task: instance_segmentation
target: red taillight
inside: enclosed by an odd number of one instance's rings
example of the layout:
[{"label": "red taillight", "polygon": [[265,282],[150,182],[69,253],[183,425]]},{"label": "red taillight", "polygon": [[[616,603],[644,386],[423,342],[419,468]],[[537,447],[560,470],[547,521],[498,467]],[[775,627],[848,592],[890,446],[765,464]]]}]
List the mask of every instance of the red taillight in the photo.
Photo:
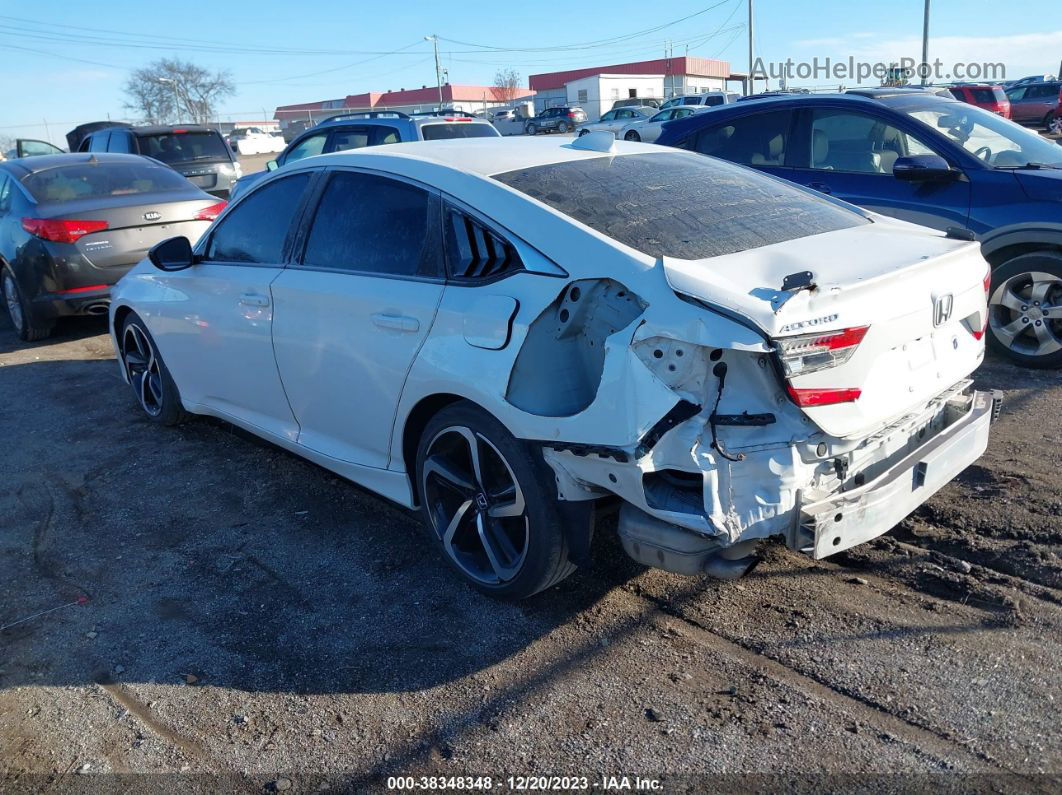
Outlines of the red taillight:
[{"label": "red taillight", "polygon": [[176,129],[172,131],[175,134],[186,134],[188,131],[185,129]]},{"label": "red taillight", "polygon": [[52,220],[23,218],[21,222],[23,229],[38,238],[52,242],[63,243],[74,243],[83,236],[108,229],[108,222],[91,220]]},{"label": "red taillight", "polygon": [[569,112],[568,114],[568,118],[574,119],[576,118],[576,114],[573,112]]},{"label": "red taillight", "polygon": [[75,288],[59,291],[53,294],[59,296],[74,295],[82,293],[95,292],[109,289],[107,285],[94,285],[90,286]]},{"label": "red taillight", "polygon": [[857,388],[815,389],[800,389],[788,386],[788,394],[799,407],[810,407],[830,405],[856,401],[861,395],[861,390]]},{"label": "red taillight", "polygon": [[193,219],[194,220],[214,221],[218,215],[222,212],[227,205],[227,201],[222,201],[207,207],[197,212]]},{"label": "red taillight", "polygon": [[986,298],[989,296],[991,288],[992,273],[991,268],[986,274],[983,280],[983,285],[986,296]]},{"label": "red taillight", "polygon": [[828,332],[823,332],[780,338],[776,340],[785,373],[789,376],[802,375],[842,364],[850,358],[867,333],[869,326],[863,326]]},{"label": "red taillight", "polygon": [[[970,329],[971,333],[975,340],[980,341],[984,336],[987,329],[988,321],[988,316],[986,312],[981,330]],[[990,268],[983,279],[983,285],[987,302],[990,295],[991,290],[992,272]]]}]

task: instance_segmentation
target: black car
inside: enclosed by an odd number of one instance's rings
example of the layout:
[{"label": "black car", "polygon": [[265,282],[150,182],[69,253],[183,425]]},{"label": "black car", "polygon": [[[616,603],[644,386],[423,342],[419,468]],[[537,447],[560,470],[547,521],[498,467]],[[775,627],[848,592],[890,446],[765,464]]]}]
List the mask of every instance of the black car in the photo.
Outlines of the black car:
[{"label": "black car", "polygon": [[126,125],[117,125],[89,132],[81,139],[77,152],[106,152],[139,154],[151,157],[169,166],[184,176],[194,185],[220,198],[228,198],[232,183],[243,174],[232,151],[219,132],[212,128],[194,125],[130,127]]},{"label": "black car", "polygon": [[27,341],[47,338],[59,316],[105,314],[108,310],[110,288],[156,243],[176,235],[197,239],[225,206],[165,166],[139,156],[101,153],[75,153],[32,157],[0,163],[0,290],[17,335]]},{"label": "black car", "polygon": [[540,114],[528,120],[524,127],[527,135],[535,135],[542,132],[556,131],[562,133],[566,133],[574,130],[576,126],[587,121],[587,116],[583,108],[572,106],[564,106],[546,109]]}]

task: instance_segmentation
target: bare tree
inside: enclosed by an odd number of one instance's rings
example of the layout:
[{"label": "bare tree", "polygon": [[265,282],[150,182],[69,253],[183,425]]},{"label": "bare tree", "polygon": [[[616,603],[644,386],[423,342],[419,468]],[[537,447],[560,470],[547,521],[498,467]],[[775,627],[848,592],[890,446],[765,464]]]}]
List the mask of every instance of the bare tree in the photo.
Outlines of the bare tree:
[{"label": "bare tree", "polygon": [[509,102],[519,97],[523,93],[521,84],[522,82],[521,76],[518,72],[511,68],[506,68],[496,72],[494,80],[494,87],[493,92],[496,100],[502,102]]},{"label": "bare tree", "polygon": [[125,107],[149,123],[178,122],[209,123],[215,116],[216,106],[219,101],[236,93],[228,72],[221,71],[211,73],[197,64],[176,59],[161,59],[131,73],[124,86],[127,99]]}]

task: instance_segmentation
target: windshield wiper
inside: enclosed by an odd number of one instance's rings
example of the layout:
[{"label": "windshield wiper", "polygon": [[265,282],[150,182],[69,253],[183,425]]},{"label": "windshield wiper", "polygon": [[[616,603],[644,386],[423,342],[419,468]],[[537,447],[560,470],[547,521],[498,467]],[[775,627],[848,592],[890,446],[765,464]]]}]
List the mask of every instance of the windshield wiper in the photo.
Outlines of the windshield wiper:
[{"label": "windshield wiper", "polygon": [[1023,165],[1003,166],[995,166],[995,168],[1002,170],[1033,169],[1031,170],[1046,169],[1062,169],[1062,165],[1057,165],[1034,162],[1029,162]]}]

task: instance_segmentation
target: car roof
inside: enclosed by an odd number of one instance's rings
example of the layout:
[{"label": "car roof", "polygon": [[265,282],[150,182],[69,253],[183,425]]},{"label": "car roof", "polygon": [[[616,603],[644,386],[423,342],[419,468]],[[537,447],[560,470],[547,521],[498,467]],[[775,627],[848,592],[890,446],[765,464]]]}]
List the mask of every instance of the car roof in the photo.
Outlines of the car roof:
[{"label": "car roof", "polygon": [[648,144],[616,141],[610,153],[573,146],[573,139],[545,137],[489,137],[452,139],[391,144],[355,149],[307,158],[299,163],[314,162],[321,165],[360,165],[372,168],[374,159],[399,157],[413,161],[429,162],[447,167],[453,170],[485,177],[517,170],[552,164],[612,156],[659,153],[675,153],[675,150]]},{"label": "car roof", "polygon": [[83,153],[69,153],[35,156],[6,161],[0,164],[3,168],[20,181],[30,175],[54,168],[92,162],[105,163],[137,163],[144,164],[146,159],[152,165],[162,165],[151,159],[132,154],[97,152],[85,152]]}]

